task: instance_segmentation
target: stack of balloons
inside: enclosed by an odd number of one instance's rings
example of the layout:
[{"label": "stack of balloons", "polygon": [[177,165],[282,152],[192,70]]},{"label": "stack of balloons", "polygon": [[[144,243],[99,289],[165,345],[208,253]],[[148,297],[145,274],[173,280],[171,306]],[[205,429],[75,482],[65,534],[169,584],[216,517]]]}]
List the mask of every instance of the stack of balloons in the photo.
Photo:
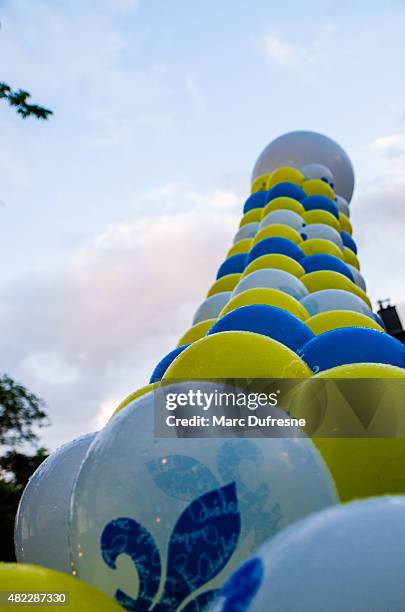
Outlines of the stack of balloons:
[{"label": "stack of balloons", "polygon": [[[337,379],[405,379],[405,346],[385,332],[383,323],[373,311],[360,268],[350,220],[350,205],[354,184],[353,168],[344,150],[331,139],[313,132],[293,132],[276,139],[261,153],[253,173],[251,195],[246,199],[239,228],[212,287],[194,315],[193,325],[154,369],[149,384],[133,393],[118,408],[102,431],[74,440],[51,455],[32,477],[23,495],[16,520],[15,544],[19,564],[0,568],[7,584],[24,576],[44,576],[36,590],[78,590],[81,609],[91,609],[93,586],[107,595],[94,609],[113,610],[119,605],[129,610],[237,612],[245,610],[299,612],[404,610],[405,592],[402,576],[405,548],[405,493],[405,438],[310,438],[293,431],[281,438],[154,438],[154,398],[161,381],[177,390],[180,380],[202,381],[200,387],[210,389],[210,379],[248,378]],[[57,571],[76,576],[75,586],[69,587],[62,581],[73,581]]]}]

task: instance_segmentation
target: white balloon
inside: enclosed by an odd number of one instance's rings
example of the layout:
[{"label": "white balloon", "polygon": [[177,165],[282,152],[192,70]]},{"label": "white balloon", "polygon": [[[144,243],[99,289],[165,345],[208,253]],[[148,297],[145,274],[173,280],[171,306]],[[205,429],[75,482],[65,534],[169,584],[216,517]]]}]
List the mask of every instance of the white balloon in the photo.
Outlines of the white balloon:
[{"label": "white balloon", "polygon": [[253,272],[247,275],[240,280],[233,291],[233,296],[253,288],[272,288],[277,289],[299,300],[308,295],[308,291],[304,284],[295,276],[288,272],[274,268],[264,268]]},{"label": "white balloon", "polygon": [[348,202],[342,197],[337,195],[336,197],[335,195],[335,200],[338,207],[338,210],[344,214],[348,217],[350,217],[350,208]]},{"label": "white balloon", "polygon": [[207,298],[198,308],[194,315],[192,322],[193,325],[205,320],[216,318],[226,304],[229,300],[231,296],[231,292],[221,292],[213,295]]},{"label": "white balloon", "polygon": [[367,290],[365,281],[363,277],[359,271],[353,266],[350,264],[346,263],[347,267],[349,268],[352,273],[354,279],[354,283],[366,292]]},{"label": "white balloon", "polygon": [[270,542],[262,546],[255,556],[244,564],[230,579],[225,589],[226,595],[209,609],[215,612],[234,609],[232,603],[246,601],[246,607],[234,608],[258,612],[266,610],[273,612],[343,612],[365,612],[400,611],[404,609],[405,591],[403,572],[405,561],[405,496],[388,496],[365,499],[334,507],[311,515],[286,529]]},{"label": "white balloon", "polygon": [[332,227],[328,225],[320,223],[308,224],[305,228],[303,228],[300,233],[303,239],[325,239],[331,241],[343,251],[344,249],[344,245],[341,237],[338,231]]},{"label": "white balloon", "polygon": [[329,168],[333,175],[336,193],[340,194],[350,202],[354,187],[354,172],[350,159],[344,150],[333,140],[319,133],[308,131],[295,131],[280,136],[267,145],[260,155],[254,167],[252,175],[252,182],[259,176],[269,173],[282,166],[289,166],[300,168],[312,163],[319,163]]},{"label": "white balloon", "polygon": [[301,171],[307,179],[317,179],[326,180],[330,184],[334,184],[334,179],[333,175],[329,169],[325,166],[321,164],[316,163],[312,163],[307,165],[302,168],[301,167]]},{"label": "white balloon", "polygon": [[38,468],[31,477],[23,492],[17,512],[14,537],[16,557],[19,562],[39,565],[67,573],[71,573],[68,554],[68,519],[70,499],[74,481],[82,461],[96,433],[89,433],[62,446],[52,453]]},{"label": "white balloon", "polygon": [[299,232],[305,225],[303,218],[298,214],[293,211],[284,209],[279,209],[281,210],[276,210],[268,214],[264,217],[260,223],[259,230],[260,230],[267,226],[274,224],[279,224],[286,225],[291,227]]},{"label": "white balloon", "polygon": [[304,306],[311,316],[318,314],[318,313],[333,310],[349,310],[362,313],[372,318],[373,318],[371,310],[361,298],[354,294],[348,291],[337,289],[325,289],[308,294],[308,296],[301,300],[301,304]]},{"label": "white balloon", "polygon": [[258,230],[259,226],[259,222],[252,222],[242,226],[237,232],[235,235],[233,242],[234,243],[247,238],[253,238],[256,234]]},{"label": "white balloon", "polygon": [[[289,438],[183,438],[155,437],[154,429],[157,392],[152,392],[139,398],[115,415],[97,436],[76,480],[71,506],[70,537],[72,561],[78,577],[137,609],[148,609],[159,591],[159,610],[177,610],[186,597],[197,589],[210,590],[221,586],[227,578],[254,549],[285,526],[312,512],[337,502],[336,492],[328,470],[311,440],[305,437]],[[166,394],[191,387],[184,383],[165,387]],[[214,385],[202,381],[197,385],[201,392],[212,391]]]}]

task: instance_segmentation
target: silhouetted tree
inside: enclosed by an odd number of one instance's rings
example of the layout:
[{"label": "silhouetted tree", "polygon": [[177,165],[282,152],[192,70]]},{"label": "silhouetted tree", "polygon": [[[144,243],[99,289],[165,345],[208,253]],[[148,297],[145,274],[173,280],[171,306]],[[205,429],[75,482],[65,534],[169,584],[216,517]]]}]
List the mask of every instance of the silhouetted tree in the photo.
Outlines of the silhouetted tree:
[{"label": "silhouetted tree", "polygon": [[10,106],[14,107],[17,113],[24,119],[25,119],[31,116],[41,120],[47,120],[53,113],[52,111],[38,105],[29,103],[28,101],[31,97],[29,93],[21,89],[13,91],[8,84],[0,82],[0,99],[4,99]]}]

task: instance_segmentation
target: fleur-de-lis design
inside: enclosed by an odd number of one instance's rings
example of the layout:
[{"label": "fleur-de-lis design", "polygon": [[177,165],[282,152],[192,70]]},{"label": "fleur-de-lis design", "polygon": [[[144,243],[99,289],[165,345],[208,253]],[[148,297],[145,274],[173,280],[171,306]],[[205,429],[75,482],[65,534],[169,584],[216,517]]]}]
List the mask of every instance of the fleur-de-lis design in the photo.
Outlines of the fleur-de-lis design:
[{"label": "fleur-de-lis design", "polygon": [[220,594],[224,599],[221,612],[247,612],[259,589],[263,581],[264,575],[264,566],[261,558],[254,558],[247,561],[234,573],[221,590]]},{"label": "fleur-de-lis design", "polygon": [[[118,589],[115,594],[117,601],[128,610],[162,612],[173,612],[194,592],[210,582],[227,564],[237,546],[241,528],[236,486],[234,481],[222,487],[215,489],[196,498],[188,505],[177,520],[169,541],[166,569],[166,575],[162,577],[162,567],[159,551],[151,535],[147,529],[131,518],[118,518],[107,524],[101,535],[101,550],[104,561],[111,569],[116,569],[116,560],[119,555],[126,554],[131,558],[137,570],[139,578],[139,589],[136,601]],[[217,593],[212,590],[204,592],[192,600],[183,608],[185,612],[199,612]],[[162,579],[164,583],[162,595],[155,601]]]}]

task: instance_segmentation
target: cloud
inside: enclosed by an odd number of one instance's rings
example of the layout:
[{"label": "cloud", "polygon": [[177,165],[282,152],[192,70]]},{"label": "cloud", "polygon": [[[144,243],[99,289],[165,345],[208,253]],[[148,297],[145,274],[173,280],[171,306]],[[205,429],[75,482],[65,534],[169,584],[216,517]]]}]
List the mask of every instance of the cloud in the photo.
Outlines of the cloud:
[{"label": "cloud", "polygon": [[278,64],[288,66],[293,66],[298,65],[310,58],[310,55],[304,47],[288,43],[269,33],[264,39],[263,44],[263,48],[266,55],[273,61]]},{"label": "cloud", "polygon": [[148,383],[151,372],[160,358],[175,346],[179,338],[191,325],[192,316],[199,304],[203,301],[236,231],[241,211],[241,196],[219,186],[212,189],[198,191],[185,184],[172,183],[149,191],[142,198],[141,205],[156,210],[160,201],[166,196],[168,210],[111,225],[72,252],[50,270],[25,276],[3,286],[0,292],[0,324],[2,331],[0,338],[0,371],[7,372],[46,400],[52,423],[50,429],[40,431],[43,441],[50,448],[83,433],[100,428],[118,404],[127,394]]},{"label": "cloud", "polygon": [[370,150],[377,152],[386,157],[390,158],[394,158],[403,157],[405,154],[405,136],[399,133],[390,136],[382,137],[376,139],[370,143]]}]

